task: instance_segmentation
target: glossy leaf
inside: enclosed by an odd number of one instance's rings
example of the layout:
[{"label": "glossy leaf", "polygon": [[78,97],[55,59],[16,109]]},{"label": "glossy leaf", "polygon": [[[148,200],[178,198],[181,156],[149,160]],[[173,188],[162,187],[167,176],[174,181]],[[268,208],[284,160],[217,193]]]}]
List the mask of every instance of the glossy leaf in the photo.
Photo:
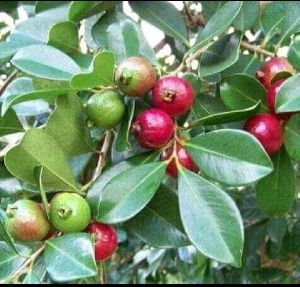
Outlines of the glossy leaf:
[{"label": "glossy leaf", "polygon": [[157,1],[153,3],[146,1],[131,1],[130,4],[134,12],[135,12],[144,20],[148,22],[164,32],[165,33],[183,43],[189,47],[190,45],[187,39],[187,32],[186,28],[185,23],[180,12],[171,4],[164,1]]},{"label": "glossy leaf", "polygon": [[285,132],[284,136],[285,140],[285,146],[289,154],[292,158],[296,160],[300,160],[300,115],[294,115],[285,125]]},{"label": "glossy leaf", "polygon": [[97,54],[94,58],[90,67],[88,71],[77,74],[72,77],[71,84],[73,88],[78,89],[86,89],[90,88],[111,86],[114,85],[114,75],[116,60],[114,54],[110,52],[104,51]]},{"label": "glossy leaf", "polygon": [[2,136],[6,135],[20,132],[24,132],[24,129],[18,118],[13,110],[10,109],[4,116],[0,117],[0,136]]},{"label": "glossy leaf", "polygon": [[189,245],[189,242],[185,234],[180,217],[178,202],[178,198],[173,190],[164,185],[162,185],[152,201],[147,205],[143,211],[130,221],[126,223],[126,227],[145,242],[149,245],[158,248],[176,248]]},{"label": "glossy leaf", "polygon": [[295,196],[295,178],[293,166],[292,162],[284,147],[277,155],[272,158],[274,166],[274,171],[267,177],[259,182],[257,186],[257,200],[261,209],[263,210],[263,212],[270,216],[281,216],[289,211],[293,203]]},{"label": "glossy leaf", "polygon": [[241,36],[238,34],[234,34],[230,35],[227,35],[222,38],[213,45],[206,51],[203,54],[200,61],[199,72],[199,76],[202,77],[210,76],[223,71],[234,64],[238,60],[239,56],[239,52]]},{"label": "glossy leaf", "polygon": [[0,219],[0,241],[4,241],[17,255],[18,253],[16,247],[12,238],[8,232],[5,227],[5,223]]},{"label": "glossy leaf", "polygon": [[129,99],[126,107],[126,111],[125,115],[122,120],[118,134],[116,144],[116,150],[119,152],[125,151],[130,149],[131,147],[129,140],[130,135],[130,131],[135,110],[135,101]]},{"label": "glossy leaf", "polygon": [[47,187],[59,190],[72,191],[77,191],[75,181],[65,155],[64,153],[54,138],[44,131],[39,129],[30,129],[25,135],[20,143],[6,154],[5,159],[5,164],[10,173],[16,177],[33,184],[37,183],[34,176],[34,168],[38,166],[44,166],[44,185]]},{"label": "glossy leaf", "polygon": [[268,110],[265,104],[266,95],[266,91],[262,85],[255,79],[246,75],[241,74],[237,74],[226,78],[222,82],[220,87],[220,91],[221,97],[225,105],[229,108],[233,110],[245,109],[257,104],[259,102],[261,102],[261,110],[265,112]]},{"label": "glossy leaf", "polygon": [[277,113],[293,112],[297,112],[300,111],[300,87],[299,89],[300,74],[296,74],[296,75],[286,80],[278,91],[276,101],[276,109]]},{"label": "glossy leaf", "polygon": [[271,38],[279,34],[279,36],[276,41],[278,44],[287,42],[290,36],[292,35],[300,29],[300,1],[274,1],[269,5],[267,6],[262,15],[261,21],[264,31],[268,38]]},{"label": "glossy leaf", "polygon": [[166,166],[165,162],[159,162],[157,163],[152,163],[136,167],[122,173],[113,178],[104,188],[100,198],[101,198],[98,218],[102,223],[114,224],[126,221],[133,217],[143,209],[148,204],[155,194],[165,174]]},{"label": "glossy leaf", "polygon": [[65,235],[64,236],[47,241],[44,255],[44,259],[47,271],[54,282],[66,282],[84,278],[92,277],[97,275],[97,268],[94,256],[94,245],[91,236],[87,234],[81,234],[77,234]]},{"label": "glossy leaf", "polygon": [[85,153],[90,152],[94,150],[90,135],[85,122],[86,121],[83,106],[78,96],[74,94],[70,94],[67,96],[61,96],[57,98],[56,104],[56,108],[52,114],[49,118],[46,124],[45,131],[53,137],[60,146],[60,147],[68,158]]},{"label": "glossy leaf", "polygon": [[79,49],[79,42],[78,29],[77,25],[73,22],[69,21],[64,21],[66,22],[60,22],[52,26],[49,32],[47,44],[48,44],[57,48],[62,51],[66,52],[67,53],[73,53],[78,51]]},{"label": "glossy leaf", "polygon": [[51,80],[66,81],[70,80],[74,74],[79,73],[81,70],[77,64],[69,57],[65,54],[58,50],[54,48],[49,46],[39,45],[33,45],[31,46],[25,47],[18,51],[11,61],[13,65],[22,71],[33,76],[49,79]]},{"label": "glossy leaf", "polygon": [[294,66],[293,67],[299,70],[300,68],[300,52],[299,54],[300,48],[300,37],[298,36],[296,36],[293,40],[289,48],[288,55],[288,60],[290,64]]},{"label": "glossy leaf", "polygon": [[118,61],[120,61],[126,58],[133,56],[141,56],[146,58],[150,61],[155,63],[156,61],[154,53],[150,47],[140,29],[135,22],[123,14],[119,12],[109,12],[102,16],[98,21],[93,27],[92,32],[93,38],[98,45],[102,48],[115,53]]},{"label": "glossy leaf", "polygon": [[239,13],[242,6],[242,1],[229,1],[218,10],[216,12],[209,20],[206,24],[205,28],[199,32],[196,42],[189,52],[189,54],[194,52],[204,47],[212,42],[213,38],[219,36],[229,28],[232,23]]},{"label": "glossy leaf", "polygon": [[[16,252],[3,242],[0,242],[0,280],[4,280],[6,279],[13,274],[16,270],[23,265],[26,260],[26,257],[22,257],[17,254],[16,253]],[[19,253],[25,256],[29,256],[31,252],[30,248],[23,245],[16,245],[18,252]]]},{"label": "glossy leaf", "polygon": [[215,260],[232,265],[236,267],[241,267],[244,239],[243,222],[237,207],[232,199],[223,191],[218,187],[207,181],[203,178],[185,169],[181,169],[179,181],[179,202],[182,221],[189,238],[198,250],[206,256]]},{"label": "glossy leaf", "polygon": [[225,124],[225,123],[245,120],[254,115],[258,113],[260,109],[260,102],[257,103],[257,104],[247,109],[239,110],[232,111],[215,114],[204,117],[201,118],[193,122],[189,123],[188,127],[191,128],[207,125]]},{"label": "glossy leaf", "polygon": [[265,177],[271,173],[273,169],[272,163],[260,143],[254,137],[244,131],[226,129],[211,132],[194,138],[186,143],[185,146],[193,159],[200,169],[211,178],[229,185],[236,186],[249,184]]},{"label": "glossy leaf", "polygon": [[153,162],[157,158],[157,154],[152,152],[133,157],[128,160],[123,161],[111,167],[104,171],[102,175],[98,178],[89,190],[87,195],[87,199],[92,210],[94,216],[98,218],[100,211],[101,198],[102,192],[105,187],[113,178],[122,173],[136,166],[145,164]]},{"label": "glossy leaf", "polygon": [[70,4],[70,1],[57,1],[56,3],[52,1],[37,1],[36,8],[36,13],[37,17],[49,18],[58,21],[68,20],[68,12]]}]

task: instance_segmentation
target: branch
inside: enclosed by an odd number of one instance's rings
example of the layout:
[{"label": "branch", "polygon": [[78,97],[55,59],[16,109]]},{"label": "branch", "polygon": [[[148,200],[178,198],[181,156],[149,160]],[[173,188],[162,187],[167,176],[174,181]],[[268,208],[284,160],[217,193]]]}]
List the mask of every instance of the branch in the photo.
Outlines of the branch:
[{"label": "branch", "polygon": [[258,46],[252,45],[245,41],[241,41],[241,47],[242,47],[252,52],[256,53],[269,57],[275,57],[275,53],[270,52]]},{"label": "branch", "polygon": [[104,142],[101,149],[99,157],[97,166],[93,176],[92,181],[93,182],[100,176],[106,164],[107,154],[113,137],[113,133],[112,130],[108,130],[110,131],[107,131],[105,137]]},{"label": "branch", "polygon": [[0,89],[0,97],[4,91],[7,87],[14,79],[17,75],[18,71],[16,70],[11,74],[10,74],[3,84]]},{"label": "branch", "polygon": [[[13,279],[18,279],[20,276],[24,274],[25,269],[37,259],[42,253],[45,249],[46,244],[43,244],[36,252],[31,255],[17,271],[9,277],[8,281],[15,280]],[[6,282],[0,282],[1,284]]]}]

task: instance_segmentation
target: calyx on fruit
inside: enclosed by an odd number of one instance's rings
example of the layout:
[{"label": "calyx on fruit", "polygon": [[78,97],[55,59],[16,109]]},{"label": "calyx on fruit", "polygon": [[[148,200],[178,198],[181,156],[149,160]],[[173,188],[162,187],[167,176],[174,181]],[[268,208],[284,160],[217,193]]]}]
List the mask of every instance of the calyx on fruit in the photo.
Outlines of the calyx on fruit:
[{"label": "calyx on fruit", "polygon": [[107,90],[101,93],[96,93],[90,97],[87,103],[87,113],[90,119],[94,122],[97,127],[105,129],[110,129],[114,127],[120,123],[124,115],[125,111],[125,105],[120,95],[117,91],[113,90]]},{"label": "calyx on fruit", "polygon": [[196,173],[200,170],[199,169],[191,158],[186,149],[178,142],[177,141],[176,148],[176,153],[174,153],[174,147],[171,147],[167,149],[162,153],[161,158],[162,161],[166,161],[174,157],[168,165],[167,168],[167,172],[171,177],[176,178],[178,175],[178,168],[177,164],[179,164],[187,169],[188,169]]},{"label": "calyx on fruit", "polygon": [[166,145],[172,138],[174,130],[174,125],[172,120],[168,114],[161,110],[152,108],[145,111],[139,115],[134,122],[132,126],[132,130],[134,133],[141,147],[146,149],[155,150],[160,148]]},{"label": "calyx on fruit", "polygon": [[6,213],[6,217],[5,224],[7,230],[15,240],[27,242],[32,241],[40,241],[46,238],[50,229],[50,225],[47,219],[45,211],[41,208],[40,204],[30,200],[19,200],[13,204],[8,206]]},{"label": "calyx on fruit", "polygon": [[95,222],[93,222],[87,227],[86,232],[90,233],[94,236],[95,240],[95,259],[99,262],[104,261],[110,258],[115,252],[117,248],[118,244],[118,240],[117,233],[114,228],[108,225],[103,224]]},{"label": "calyx on fruit", "polygon": [[250,133],[259,140],[269,155],[273,155],[277,153],[281,148],[283,144],[283,121],[279,120],[275,115],[267,114],[262,114],[253,117],[248,120],[245,125],[245,130]]},{"label": "calyx on fruit", "polygon": [[122,92],[131,97],[141,97],[145,95],[152,89],[156,82],[156,72],[154,68],[146,59],[139,57],[132,57],[126,59],[121,62],[117,68],[115,75],[115,82]]},{"label": "calyx on fruit", "polygon": [[74,193],[62,193],[57,195],[52,199],[50,207],[50,216],[51,222],[56,229],[66,234],[71,233],[79,232],[84,230],[88,225],[91,220],[91,210],[86,200],[79,195]]},{"label": "calyx on fruit", "polygon": [[190,83],[185,79],[174,76],[169,76],[158,80],[152,91],[152,101],[154,106],[164,111],[172,117],[180,116],[184,114],[191,109],[194,102],[195,95],[192,87]]},{"label": "calyx on fruit", "polygon": [[257,79],[262,83],[267,90],[271,88],[271,85],[275,82],[280,79],[285,79],[292,75],[294,72],[294,70],[291,64],[284,58],[274,57],[265,63],[256,74]]}]

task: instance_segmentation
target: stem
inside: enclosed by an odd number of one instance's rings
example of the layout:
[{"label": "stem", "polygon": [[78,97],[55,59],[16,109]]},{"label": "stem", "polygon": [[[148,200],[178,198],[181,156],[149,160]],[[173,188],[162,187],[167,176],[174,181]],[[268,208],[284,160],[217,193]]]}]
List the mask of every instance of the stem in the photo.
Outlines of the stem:
[{"label": "stem", "polygon": [[195,60],[201,56],[203,52],[204,52],[215,42],[210,42],[210,43],[206,45],[190,55],[184,58],[183,62],[178,66],[178,68],[171,73],[169,74],[173,75],[177,75],[180,72],[184,70],[185,68],[190,66],[193,60]]},{"label": "stem", "polygon": [[0,97],[4,91],[7,87],[13,80],[17,75],[18,71],[16,70],[14,70],[8,77],[5,81],[0,89]]},{"label": "stem", "polygon": [[97,166],[93,176],[92,181],[93,182],[100,176],[106,164],[107,155],[111,142],[112,142],[113,134],[112,130],[108,130],[110,131],[107,131],[105,137],[104,142],[101,149],[99,157]]},{"label": "stem", "polygon": [[256,53],[269,57],[275,57],[275,53],[270,52],[258,46],[252,45],[245,41],[241,41],[241,47],[242,47],[252,52]]},{"label": "stem", "polygon": [[[17,271],[13,274],[11,276],[8,281],[15,280],[13,279],[18,279],[20,276],[24,274],[24,270],[29,266],[34,263],[34,262],[41,254],[44,250],[45,248],[45,244],[43,244],[36,252],[31,255]],[[1,282],[0,282],[1,284],[3,283]]]}]

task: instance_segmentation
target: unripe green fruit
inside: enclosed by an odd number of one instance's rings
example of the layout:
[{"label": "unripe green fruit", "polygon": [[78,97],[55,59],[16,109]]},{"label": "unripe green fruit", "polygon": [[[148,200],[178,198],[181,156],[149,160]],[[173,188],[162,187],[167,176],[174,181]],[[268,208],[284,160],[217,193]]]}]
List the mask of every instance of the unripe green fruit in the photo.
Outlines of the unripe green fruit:
[{"label": "unripe green fruit", "polygon": [[115,76],[115,81],[119,88],[127,95],[131,97],[141,97],[147,94],[154,86],[156,82],[156,72],[152,65],[145,59],[140,57],[132,57],[127,59],[126,59],[120,63],[116,71]]},{"label": "unripe green fruit", "polygon": [[20,200],[13,204],[14,205],[9,205],[6,214],[6,218],[5,225],[7,230],[15,240],[27,242],[32,241],[41,241],[47,236],[50,229],[50,225],[47,219],[45,212],[38,203],[30,200]]},{"label": "unripe green fruit", "polygon": [[66,234],[80,232],[84,230],[87,227],[91,220],[91,211],[89,206],[86,200],[79,195],[74,193],[62,193],[57,195],[52,199],[50,209],[50,216],[51,222],[56,229]]},{"label": "unripe green fruit", "polygon": [[90,119],[94,122],[96,126],[100,128],[109,129],[114,127],[119,124],[123,117],[125,112],[125,106],[123,101],[120,95],[116,91],[112,90],[106,90],[105,92],[99,93],[94,94],[88,101],[87,106],[87,112]]}]

